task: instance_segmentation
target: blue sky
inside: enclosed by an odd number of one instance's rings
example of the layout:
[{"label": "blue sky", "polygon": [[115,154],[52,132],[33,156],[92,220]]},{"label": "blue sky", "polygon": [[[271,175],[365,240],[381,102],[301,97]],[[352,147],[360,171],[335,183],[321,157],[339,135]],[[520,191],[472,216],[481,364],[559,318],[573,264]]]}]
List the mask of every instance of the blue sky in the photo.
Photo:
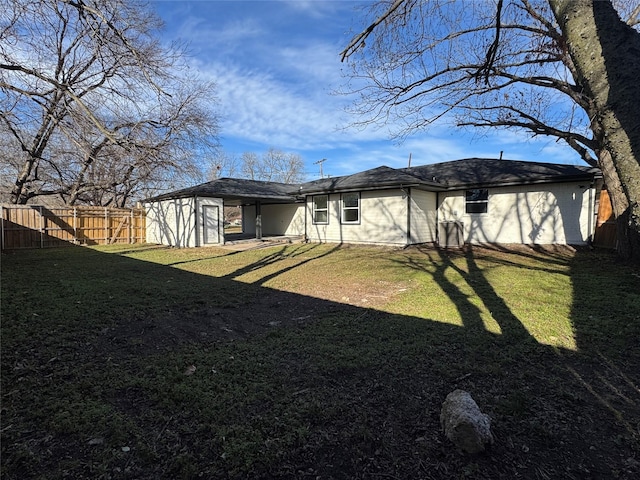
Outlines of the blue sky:
[{"label": "blue sky", "polygon": [[386,129],[371,128],[363,130],[347,128],[355,119],[344,112],[351,99],[333,94],[344,82],[339,54],[353,36],[365,26],[363,3],[352,0],[232,1],[209,0],[191,1],[156,0],[153,5],[166,24],[163,41],[187,41],[193,68],[199,77],[216,82],[222,149],[229,154],[240,156],[244,152],[265,153],[270,147],[298,154],[304,159],[308,181],[319,177],[318,160],[324,159],[323,174],[333,176],[344,175],[384,165],[396,168],[407,166],[410,153],[413,166],[470,157],[498,157],[504,150],[504,158],[576,164],[582,163],[571,149],[551,139],[542,138],[531,140],[526,135],[510,131],[468,132],[442,125],[417,133],[400,144],[390,138]]}]

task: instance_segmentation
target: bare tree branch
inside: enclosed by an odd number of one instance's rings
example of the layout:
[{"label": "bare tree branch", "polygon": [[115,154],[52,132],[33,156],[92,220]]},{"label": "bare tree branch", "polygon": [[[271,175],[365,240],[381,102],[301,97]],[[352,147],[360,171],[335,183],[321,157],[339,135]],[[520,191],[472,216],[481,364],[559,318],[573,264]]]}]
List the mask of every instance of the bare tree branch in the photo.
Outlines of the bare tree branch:
[{"label": "bare tree branch", "polygon": [[475,72],[474,76],[477,80],[484,76],[485,85],[489,83],[491,72],[495,63],[498,50],[500,43],[501,21],[502,10],[503,4],[503,0],[498,0],[495,18],[495,38],[487,50],[486,59],[482,66]]},{"label": "bare tree branch", "polygon": [[389,9],[362,32],[352,39],[348,46],[340,54],[342,63],[354,52],[365,45],[365,41],[369,35],[373,32],[376,27],[382,23],[398,9],[406,0],[395,0]]},{"label": "bare tree branch", "polygon": [[[518,129],[533,136],[544,135],[563,141],[587,163],[601,167],[607,183],[614,186],[614,211],[624,224],[620,233],[629,254],[640,259],[640,171],[638,160],[640,146],[638,110],[632,107],[637,103],[640,72],[636,54],[640,49],[640,6],[636,0],[495,0],[495,9],[491,2],[471,2],[435,0],[415,0],[411,2],[377,2],[372,9],[374,22],[350,42],[340,57],[350,59],[349,83],[343,92],[356,98],[350,111],[358,115],[353,125],[383,124],[392,128],[393,136],[404,137],[423,129],[446,116],[458,117],[458,126]],[[371,38],[373,42],[364,49],[364,40]]]},{"label": "bare tree branch", "polygon": [[640,2],[629,15],[626,21],[626,22],[629,26],[633,26],[640,25]]},{"label": "bare tree branch", "polygon": [[163,48],[155,35],[160,22],[146,4],[137,0],[45,0],[23,3],[2,1],[12,24],[3,28],[0,46],[0,88],[11,108],[1,111],[0,136],[7,138],[7,144],[17,145],[21,153],[10,158],[15,177],[12,189],[12,202],[24,203],[40,195],[55,193],[67,202],[120,202],[159,184],[168,185],[190,177],[200,177],[199,156],[207,156],[217,148],[217,119],[213,84],[180,77],[184,53],[173,47]]}]

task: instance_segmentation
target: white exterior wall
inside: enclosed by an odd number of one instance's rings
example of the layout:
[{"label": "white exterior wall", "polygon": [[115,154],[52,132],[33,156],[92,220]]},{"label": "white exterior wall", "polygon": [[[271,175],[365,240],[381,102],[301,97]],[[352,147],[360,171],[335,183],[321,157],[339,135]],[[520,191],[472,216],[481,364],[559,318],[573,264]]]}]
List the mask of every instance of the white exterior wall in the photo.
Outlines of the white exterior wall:
[{"label": "white exterior wall", "polygon": [[408,201],[407,195],[400,189],[361,192],[360,201],[360,222],[356,224],[340,224],[341,194],[329,194],[329,220],[328,224],[313,224],[313,196],[307,197],[307,237],[309,241],[316,242],[339,243],[361,243],[403,245],[407,245]]},{"label": "white exterior wall", "polygon": [[[219,244],[224,244],[224,200],[217,198],[203,198],[197,197],[198,215],[198,222],[199,222],[197,234],[198,238],[198,242],[196,246]],[[204,226],[205,221],[203,209],[203,206],[213,206],[217,207],[217,242],[213,239],[209,239],[208,243],[205,243],[205,238],[206,236],[204,231],[205,225]]]},{"label": "white exterior wall", "polygon": [[270,205],[262,205],[261,209],[262,215],[262,229],[264,235],[303,235],[305,230],[305,208],[304,204],[274,204]]},{"label": "white exterior wall", "polygon": [[256,209],[255,205],[248,205],[242,207],[242,232],[246,234],[256,234]]},{"label": "white exterior wall", "polygon": [[586,244],[594,232],[594,206],[595,190],[589,186],[588,182],[565,183],[489,188],[488,210],[486,214],[465,214],[465,190],[439,193],[438,221],[463,221],[465,243],[477,244],[488,243],[555,244]]},{"label": "white exterior wall", "polygon": [[437,241],[436,230],[436,208],[437,196],[435,192],[427,192],[413,188],[411,192],[410,217],[410,235],[409,244],[415,244],[433,242]]},{"label": "white exterior wall", "polygon": [[220,242],[223,242],[222,215],[223,203],[221,199],[203,198],[197,198],[191,197],[153,202],[145,204],[146,216],[146,242],[178,247],[195,247],[203,244],[203,224],[202,209],[203,205],[219,206]]}]

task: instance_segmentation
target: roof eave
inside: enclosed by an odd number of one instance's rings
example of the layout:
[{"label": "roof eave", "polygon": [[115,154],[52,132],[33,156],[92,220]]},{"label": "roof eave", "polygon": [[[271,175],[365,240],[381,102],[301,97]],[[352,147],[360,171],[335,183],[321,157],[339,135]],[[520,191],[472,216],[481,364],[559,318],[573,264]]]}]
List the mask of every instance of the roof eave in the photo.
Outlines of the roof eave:
[{"label": "roof eave", "polygon": [[591,182],[595,179],[601,177],[601,175],[589,173],[588,174],[568,176],[560,178],[556,177],[552,177],[533,179],[488,182],[448,184],[445,190],[454,190],[476,188],[487,188],[504,187],[524,185],[559,183],[565,183],[585,181]]},{"label": "roof eave", "polygon": [[178,194],[165,194],[143,200],[142,203],[149,203],[166,200],[174,200],[193,197],[204,198],[212,198],[229,199],[270,201],[282,203],[294,203],[302,201],[300,196],[258,195],[234,194],[215,194],[192,192],[186,192]]},{"label": "roof eave", "polygon": [[341,188],[337,188],[305,190],[304,189],[299,193],[306,195],[340,193],[344,193],[356,191],[367,191],[384,190],[406,188],[418,188],[436,191],[442,191],[446,190],[446,186],[439,184],[434,184],[423,182],[413,182],[409,183],[393,182],[387,182],[389,183],[379,184],[371,186],[349,186]]}]

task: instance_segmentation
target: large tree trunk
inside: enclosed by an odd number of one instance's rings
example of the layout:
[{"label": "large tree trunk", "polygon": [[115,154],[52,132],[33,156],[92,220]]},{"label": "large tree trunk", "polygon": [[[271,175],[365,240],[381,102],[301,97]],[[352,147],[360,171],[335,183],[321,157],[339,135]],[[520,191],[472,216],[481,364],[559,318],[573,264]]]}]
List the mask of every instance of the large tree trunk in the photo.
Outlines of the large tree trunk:
[{"label": "large tree trunk", "polygon": [[632,257],[632,251],[637,251],[637,246],[634,248],[631,242],[632,236],[629,231],[628,219],[629,207],[629,202],[627,195],[614,166],[610,152],[600,148],[597,152],[599,160],[599,165],[602,170],[611,202],[613,211],[616,221],[617,242],[616,247],[618,253],[621,257],[626,259]]},{"label": "large tree trunk", "polygon": [[619,235],[618,251],[625,258],[640,262],[640,111],[638,104],[640,91],[640,34],[621,21],[610,2],[599,0],[549,0],[555,16],[566,39],[570,54],[577,71],[576,82],[592,100],[594,114],[592,118],[594,134],[604,149],[599,156],[606,183],[614,186],[618,180],[626,199],[626,207],[620,196],[613,199],[618,221],[624,228],[618,229]]},{"label": "large tree trunk", "polygon": [[11,203],[16,204],[26,204],[30,197],[25,192],[25,186],[35,164],[35,159],[30,155],[25,161],[22,168],[19,173],[16,181],[11,191]]}]

